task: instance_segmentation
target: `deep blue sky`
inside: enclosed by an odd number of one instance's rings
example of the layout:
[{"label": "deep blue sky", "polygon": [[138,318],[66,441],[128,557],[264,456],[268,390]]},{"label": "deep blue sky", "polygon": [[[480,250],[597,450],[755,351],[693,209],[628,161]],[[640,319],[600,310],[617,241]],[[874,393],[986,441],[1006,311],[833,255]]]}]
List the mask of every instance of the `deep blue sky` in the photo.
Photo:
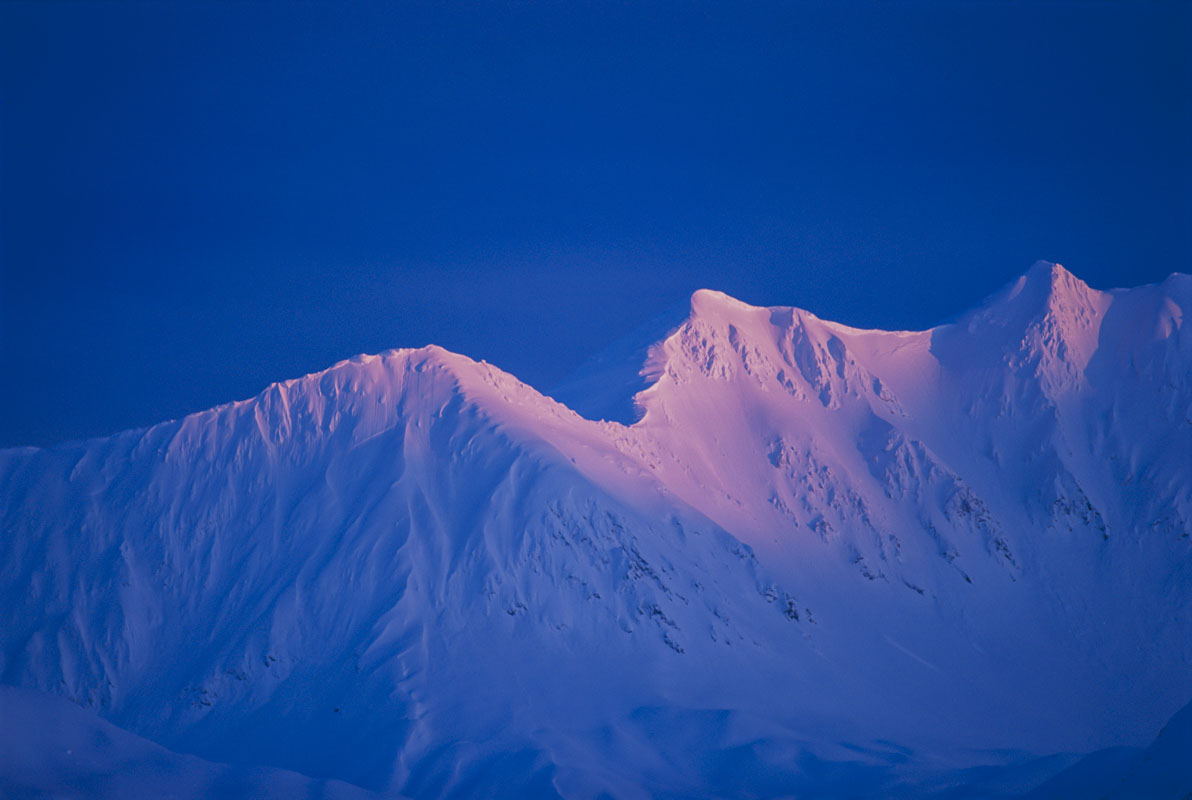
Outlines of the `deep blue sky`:
[{"label": "deep blue sky", "polygon": [[494,363],[544,389],[607,343],[704,285],[758,304],[794,304],[857,326],[921,328],[962,310],[1040,258],[1060,261],[1097,288],[1155,281],[1192,263],[1192,6],[1186,3],[754,4],[387,4],[3,2],[0,16],[0,445],[42,444],[145,424],[254,394],[271,381],[314,371],[357,352],[434,343]]}]

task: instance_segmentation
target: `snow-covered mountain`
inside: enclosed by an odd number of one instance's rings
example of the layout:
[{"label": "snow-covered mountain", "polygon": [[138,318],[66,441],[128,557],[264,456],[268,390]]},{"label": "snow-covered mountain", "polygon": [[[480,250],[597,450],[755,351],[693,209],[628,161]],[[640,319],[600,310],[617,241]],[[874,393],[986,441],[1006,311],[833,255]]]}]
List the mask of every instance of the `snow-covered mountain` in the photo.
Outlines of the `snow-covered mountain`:
[{"label": "snow-covered mountain", "polygon": [[1157,286],[1096,292],[1059,266],[1042,263],[956,322],[921,332],[859,331],[793,308],[755,308],[713,291],[696,292],[688,315],[609,349],[548,398],[497,369],[433,347],[357,357],[317,374],[271,386],[255,398],[110,438],[0,454],[0,683],[67,697],[135,736],[209,761],[264,767],[406,796],[815,796],[948,794],[1009,795],[1078,779],[1084,753],[1146,747],[1192,695],[1192,333],[1192,277],[1176,274]]}]

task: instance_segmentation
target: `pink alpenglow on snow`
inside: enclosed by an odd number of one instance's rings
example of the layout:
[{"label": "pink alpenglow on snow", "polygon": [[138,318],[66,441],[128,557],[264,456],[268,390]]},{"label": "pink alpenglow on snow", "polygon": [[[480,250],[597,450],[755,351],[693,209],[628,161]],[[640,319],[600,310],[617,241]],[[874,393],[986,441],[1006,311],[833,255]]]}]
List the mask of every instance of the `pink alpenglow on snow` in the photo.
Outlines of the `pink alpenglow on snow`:
[{"label": "pink alpenglow on snow", "polygon": [[[0,763],[0,793],[207,794],[336,796],[644,797],[1133,795],[1188,792],[1192,677],[1192,467],[1192,277],[1129,289],[1094,290],[1057,264],[1040,263],[975,309],[925,332],[858,330],[791,307],[755,308],[715,291],[696,291],[686,318],[667,321],[647,341],[619,343],[546,397],[495,367],[434,347],[354,357],[322,372],[272,385],[254,398],[109,438],[0,453],[0,655],[6,725]],[[86,763],[61,753],[87,746]]]}]

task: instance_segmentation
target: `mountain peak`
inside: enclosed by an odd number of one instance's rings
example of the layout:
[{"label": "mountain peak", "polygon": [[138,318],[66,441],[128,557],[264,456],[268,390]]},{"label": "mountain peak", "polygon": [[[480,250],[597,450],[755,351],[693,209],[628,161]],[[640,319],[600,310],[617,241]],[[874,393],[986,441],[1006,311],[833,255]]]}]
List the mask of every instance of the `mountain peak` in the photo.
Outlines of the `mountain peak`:
[{"label": "mountain peak", "polygon": [[692,317],[712,318],[744,311],[757,311],[757,308],[741,301],[723,292],[710,289],[699,289],[692,294],[690,304]]},{"label": "mountain peak", "polygon": [[1038,260],[1024,273],[1004,286],[967,315],[969,325],[994,323],[995,326],[1017,328],[1048,319],[1062,319],[1073,315],[1084,316],[1083,310],[1096,305],[1101,292],[1093,289],[1058,263]]},{"label": "mountain peak", "polygon": [[981,304],[958,319],[956,324],[939,327],[933,337],[932,349],[938,358],[957,368],[978,363],[995,366],[1008,357],[1036,373],[1054,390],[1080,385],[1085,368],[1098,346],[1098,329],[1112,298],[1111,293],[1093,289],[1058,263],[1038,261],[1031,268],[990,296]]},{"label": "mountain peak", "polygon": [[1045,277],[1050,280],[1054,279],[1058,276],[1067,276],[1072,277],[1072,273],[1065,268],[1062,264],[1041,259],[1035,262],[1023,275],[1028,278],[1036,276]]},{"label": "mountain peak", "polygon": [[1025,287],[1029,287],[1043,294],[1050,299],[1085,295],[1093,291],[1085,282],[1068,270],[1062,264],[1045,261],[1037,261],[1019,280]]},{"label": "mountain peak", "polygon": [[1052,298],[1086,294],[1092,290],[1086,283],[1058,263],[1054,263],[1040,260],[1036,262],[1022,277],[1021,281],[1039,286]]}]

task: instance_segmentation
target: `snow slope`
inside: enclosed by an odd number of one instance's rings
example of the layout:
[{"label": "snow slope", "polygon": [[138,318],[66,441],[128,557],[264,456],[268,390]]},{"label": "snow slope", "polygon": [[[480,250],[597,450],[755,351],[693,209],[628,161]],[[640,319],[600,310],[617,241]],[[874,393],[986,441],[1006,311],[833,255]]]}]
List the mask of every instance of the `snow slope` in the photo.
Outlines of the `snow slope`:
[{"label": "snow slope", "polygon": [[1130,800],[1134,798],[1187,798],[1192,782],[1192,706],[1190,702],[1166,724],[1152,743],[1147,748],[1115,748],[1091,754],[1043,783],[1028,795],[1033,798],[1068,797],[1097,798],[1101,800]]},{"label": "snow slope", "polygon": [[[274,385],[255,398],[111,438],[0,454],[0,682],[65,696],[139,737],[219,763],[266,766],[408,796],[822,796],[947,792],[1006,795],[1031,789],[1096,749],[1145,746],[1192,694],[1192,374],[1192,330],[1182,324],[1192,300],[1188,275],[1130,290],[1094,291],[1059,266],[1043,263],[954,323],[923,332],[858,331],[792,308],[754,308],[712,291],[696,292],[689,315],[656,343],[621,343],[549,399],[497,369],[433,347],[357,357],[314,375]],[[633,426],[577,415],[629,406],[641,417]]]},{"label": "snow slope", "polygon": [[85,800],[194,799],[216,797],[225,799],[278,800],[301,797],[313,800],[367,800],[375,795],[338,781],[313,781],[298,774],[260,767],[236,768],[174,753],[121,730],[61,698],[15,687],[0,686],[0,796],[10,800],[32,800],[36,798],[65,798]]}]

